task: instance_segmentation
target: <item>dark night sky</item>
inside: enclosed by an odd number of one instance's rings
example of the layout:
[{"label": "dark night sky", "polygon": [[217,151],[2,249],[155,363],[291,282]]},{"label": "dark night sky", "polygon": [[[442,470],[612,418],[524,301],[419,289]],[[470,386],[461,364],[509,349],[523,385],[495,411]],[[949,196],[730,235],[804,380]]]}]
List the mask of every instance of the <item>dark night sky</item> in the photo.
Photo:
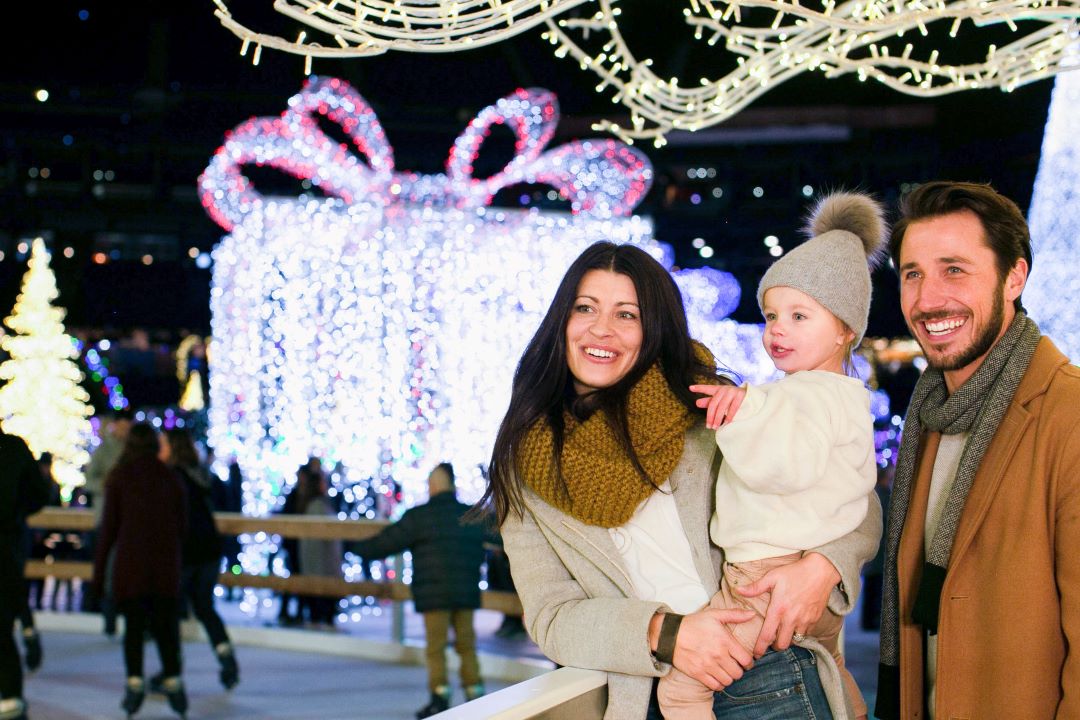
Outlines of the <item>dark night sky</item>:
[{"label": "dark night sky", "polygon": [[[91,326],[206,327],[208,272],[194,269],[185,257],[188,246],[209,249],[223,233],[204,214],[193,193],[194,181],[228,130],[252,115],[277,115],[303,82],[303,58],[265,49],[258,67],[239,55],[240,41],[217,22],[211,1],[146,2],[100,0],[24,6],[15,37],[0,50],[0,141],[4,161],[0,168],[0,313],[10,307],[24,266],[12,250],[19,239],[46,231],[53,243],[75,247],[75,258],[55,261],[71,322]],[[767,233],[793,236],[806,202],[797,191],[806,182],[818,187],[861,187],[893,203],[902,184],[940,177],[991,182],[1026,208],[1035,174],[1052,81],[1041,81],[1009,95],[991,89],[929,100],[914,98],[850,78],[828,81],[818,75],[798,77],[763,96],[727,127],[747,128],[824,107],[840,118],[864,110],[876,118],[896,114],[929,118],[908,127],[875,128],[865,118],[849,122],[850,138],[836,143],[721,144],[646,149],[657,170],[657,183],[639,210],[654,217],[659,238],[674,245],[682,265],[705,264],[689,247],[692,237],[703,237],[718,249],[710,264],[733,271],[748,288],[769,261],[759,240]],[[541,86],[556,91],[565,117],[555,144],[588,132],[588,119],[622,109],[593,91],[597,79],[570,61],[555,59],[536,31],[498,45],[458,54],[388,54],[377,58],[315,62],[314,72],[348,79],[371,103],[388,133],[399,169],[438,172],[454,139],[478,110],[519,86]],[[677,3],[651,1],[624,5],[624,34],[641,55],[655,58],[660,70],[707,74],[711,57],[681,24]],[[895,278],[880,272],[870,334],[902,334],[895,303]],[[718,167],[724,201],[692,208],[685,169],[705,165]],[[295,25],[270,10],[271,0],[229,3],[237,18],[261,29],[295,35]],[[509,158],[509,138],[496,135],[481,153],[479,172],[492,171]],[[115,240],[126,258],[103,267],[88,263],[92,252]],[[95,197],[93,171],[113,169],[115,185]],[[129,260],[147,249],[173,260],[146,267]],[[49,166],[51,184],[31,190],[30,170]],[[756,320],[752,298],[745,298],[735,317]],[[748,189],[759,183],[768,189],[766,201],[755,203]],[[48,88],[51,100],[41,104],[32,97],[37,88]]]}]

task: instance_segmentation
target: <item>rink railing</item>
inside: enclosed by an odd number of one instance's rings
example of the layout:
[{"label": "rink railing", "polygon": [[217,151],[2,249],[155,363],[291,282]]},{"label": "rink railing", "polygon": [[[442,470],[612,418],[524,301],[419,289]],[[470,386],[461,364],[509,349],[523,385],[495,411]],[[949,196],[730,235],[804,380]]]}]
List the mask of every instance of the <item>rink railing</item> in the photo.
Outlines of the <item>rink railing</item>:
[{"label": "rink railing", "polygon": [[[436,716],[442,720],[471,720],[478,718],[506,720],[601,720],[606,705],[607,691],[605,673],[574,668],[559,668],[456,707]],[[268,589],[284,593],[338,597],[357,595],[393,601],[393,640],[401,645],[404,641],[403,602],[412,599],[409,585],[394,581],[347,581],[343,579],[297,574],[286,576],[221,573],[219,583],[224,586]],[[260,533],[290,538],[353,541],[373,536],[390,523],[386,521],[346,520],[301,516],[250,517],[234,513],[215,513],[216,526],[223,535],[256,535]],[[27,518],[30,528],[56,531],[85,532],[95,530],[96,516],[90,509],[47,508]],[[26,562],[26,578],[43,578],[92,580],[93,562],[83,561],[34,559]],[[480,607],[502,613],[520,615],[522,611],[517,594],[510,592],[483,591]],[[400,557],[395,557],[395,567],[400,567]]]},{"label": "rink railing", "polygon": [[[257,535],[261,533],[289,538],[350,541],[361,540],[373,536],[390,523],[386,521],[360,520],[343,520],[304,516],[249,517],[236,513],[214,513],[217,529],[224,535]],[[333,597],[358,595],[393,601],[396,606],[412,597],[409,585],[394,581],[347,581],[341,578],[296,574],[288,576],[221,573],[218,584],[231,587],[262,588],[284,593]],[[95,530],[96,517],[91,510],[63,508],[47,508],[27,518],[29,526],[36,529],[83,532]],[[92,580],[93,564],[88,561],[64,561],[28,560],[25,577]],[[486,591],[482,593],[481,608],[519,616],[522,611],[517,595],[511,592]]]}]

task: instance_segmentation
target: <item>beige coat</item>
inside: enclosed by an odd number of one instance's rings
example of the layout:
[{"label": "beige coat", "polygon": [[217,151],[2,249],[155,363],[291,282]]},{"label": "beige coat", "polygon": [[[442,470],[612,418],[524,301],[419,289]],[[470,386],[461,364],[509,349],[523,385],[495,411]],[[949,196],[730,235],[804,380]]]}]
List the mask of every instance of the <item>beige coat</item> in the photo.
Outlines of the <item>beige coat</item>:
[{"label": "beige coat", "polygon": [[[1044,336],[973,481],[959,524],[940,600],[935,719],[940,720],[996,718],[1044,720],[1080,718],[1080,659],[1074,650],[1080,636],[1080,371]],[[908,720],[923,719],[923,645],[921,628],[909,621],[924,557],[923,538],[929,480],[939,436],[928,432],[923,439],[919,466],[898,555],[900,618],[900,717]]]},{"label": "beige coat", "polygon": [[[671,667],[654,660],[647,641],[647,625],[656,611],[669,609],[661,603],[635,599],[632,584],[607,529],[585,524],[552,507],[526,488],[524,518],[511,514],[501,528],[528,632],[543,652],[560,665],[608,671],[608,702],[605,720],[639,720],[645,717],[654,678],[665,675]],[[722,552],[709,543],[708,524],[713,512],[715,475],[713,460],[716,449],[714,433],[700,425],[687,432],[684,454],[670,478],[680,519],[689,541],[695,566],[708,592],[717,591]],[[839,614],[849,613],[859,590],[861,565],[875,555],[881,534],[881,511],[873,492],[867,519],[854,533],[816,550],[828,557],[841,573],[842,583],[830,598],[829,607]],[[818,653],[821,678],[837,718],[847,716],[835,663],[821,647],[808,638],[805,645]]]}]

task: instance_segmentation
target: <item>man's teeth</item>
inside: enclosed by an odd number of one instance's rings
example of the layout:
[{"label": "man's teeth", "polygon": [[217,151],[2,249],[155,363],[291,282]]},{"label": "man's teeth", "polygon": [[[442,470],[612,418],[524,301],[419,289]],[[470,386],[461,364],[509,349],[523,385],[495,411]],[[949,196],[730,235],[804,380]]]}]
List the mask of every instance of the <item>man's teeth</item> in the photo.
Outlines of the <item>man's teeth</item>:
[{"label": "man's teeth", "polygon": [[615,352],[604,350],[597,348],[585,348],[585,353],[595,357],[602,358],[612,358],[615,356]]},{"label": "man's teeth", "polygon": [[928,321],[923,324],[930,335],[938,335],[947,333],[963,325],[967,321],[964,319],[952,319],[932,322]]}]

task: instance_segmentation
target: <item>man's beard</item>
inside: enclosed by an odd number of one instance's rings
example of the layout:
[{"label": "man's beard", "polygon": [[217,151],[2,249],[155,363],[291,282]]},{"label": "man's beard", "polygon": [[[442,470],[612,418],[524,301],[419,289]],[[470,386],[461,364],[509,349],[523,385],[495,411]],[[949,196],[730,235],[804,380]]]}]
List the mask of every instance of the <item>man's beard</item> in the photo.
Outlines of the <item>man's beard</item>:
[{"label": "man's beard", "polygon": [[1003,281],[995,290],[992,311],[985,325],[974,338],[970,345],[952,355],[943,356],[939,354],[936,359],[922,347],[929,367],[942,371],[952,371],[962,369],[985,355],[993,346],[1001,333],[1004,323],[1004,300],[1003,296],[1004,284]]}]

